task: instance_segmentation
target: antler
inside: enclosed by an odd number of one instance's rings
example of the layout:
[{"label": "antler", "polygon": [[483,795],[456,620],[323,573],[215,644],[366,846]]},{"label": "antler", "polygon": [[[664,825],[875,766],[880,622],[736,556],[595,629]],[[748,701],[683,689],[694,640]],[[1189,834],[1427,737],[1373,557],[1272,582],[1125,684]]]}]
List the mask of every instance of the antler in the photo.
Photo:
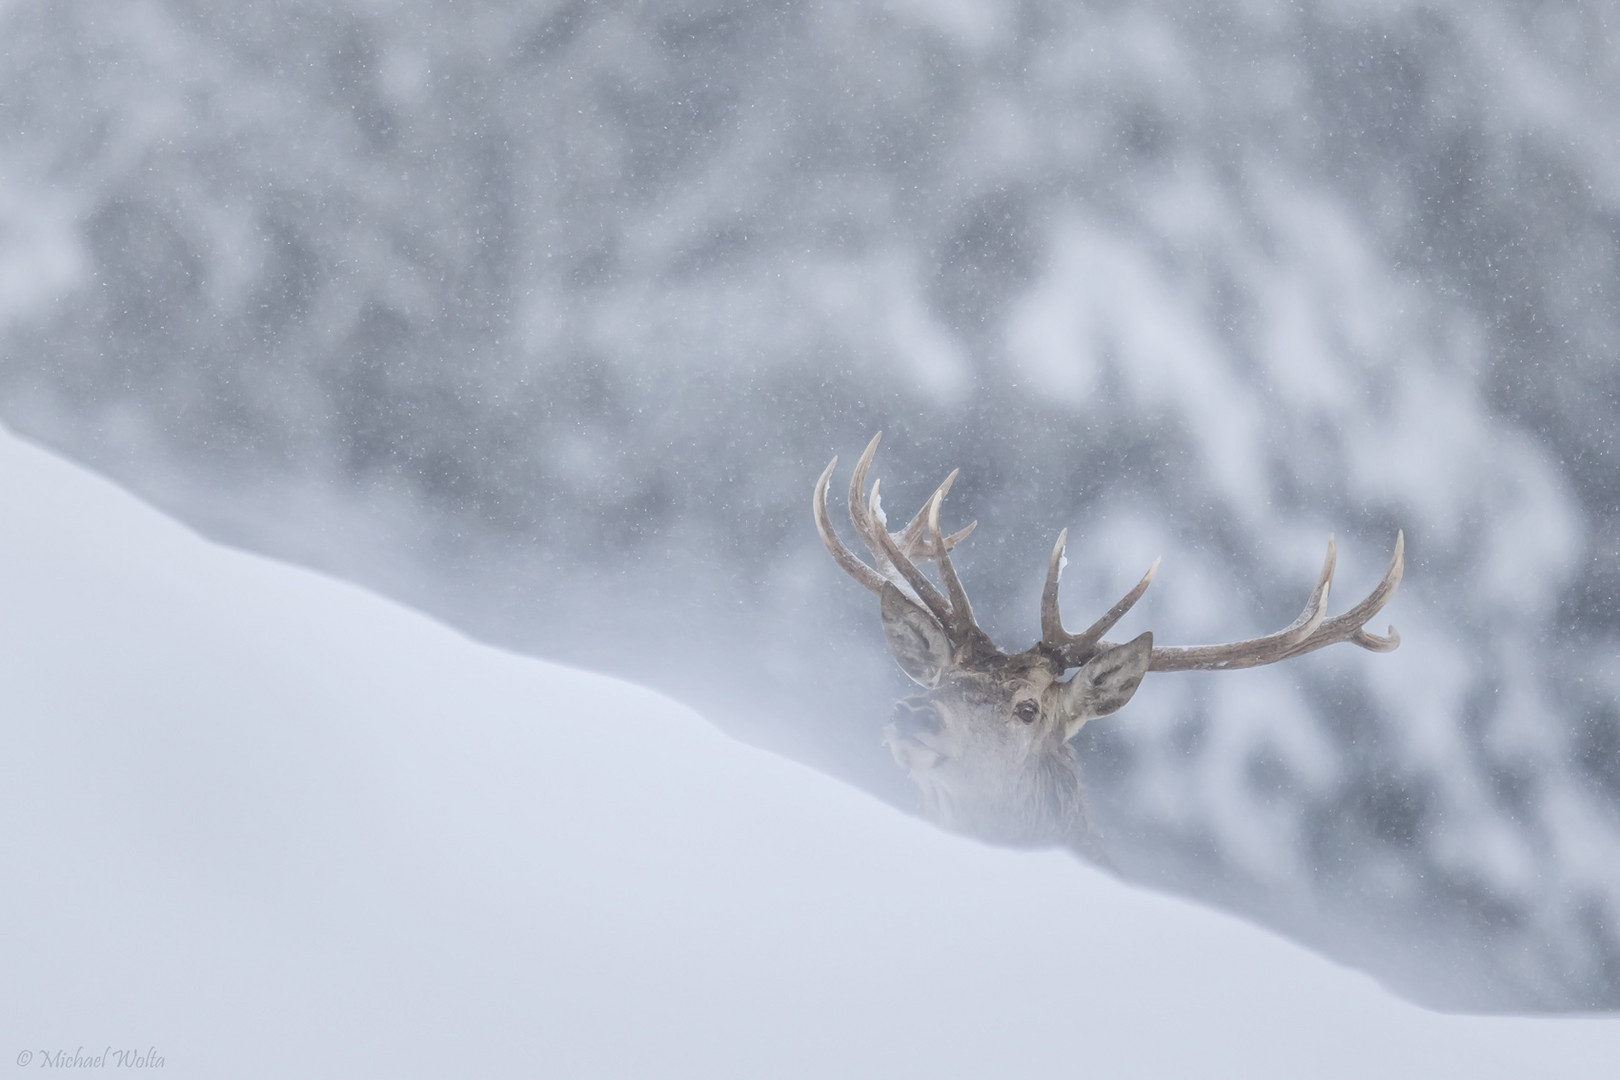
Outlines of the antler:
[{"label": "antler", "polygon": [[[1404,532],[1398,532],[1390,565],[1381,581],[1361,602],[1333,620],[1325,619],[1326,606],[1336,563],[1336,544],[1331,536],[1319,579],[1299,617],[1276,634],[1227,644],[1189,647],[1152,647],[1149,671],[1222,670],[1245,668],[1269,664],[1347,640],[1373,652],[1391,652],[1401,641],[1392,625],[1386,638],[1368,632],[1363,625],[1382,609],[1403,577]],[[1084,633],[1074,635],[1063,630],[1058,611],[1058,586],[1067,530],[1062,531],[1052,553],[1042,603],[1042,645],[1069,666],[1078,666],[1110,644],[1101,638],[1144,594],[1160,564],[1157,559],[1137,585]]]},{"label": "antler", "polygon": [[1068,633],[1063,629],[1058,606],[1059,581],[1063,565],[1067,533],[1065,528],[1060,534],[1052,552],[1042,599],[1041,615],[1042,645],[1070,667],[1080,666],[1098,652],[1104,634],[1116,624],[1143,595],[1151,583],[1159,565],[1157,558],[1139,582],[1106,613],[1084,632],[1078,635]]},{"label": "antler", "polygon": [[1373,652],[1392,652],[1401,642],[1395,628],[1389,625],[1387,637],[1368,632],[1363,625],[1383,608],[1400,583],[1404,570],[1404,531],[1398,531],[1390,564],[1377,586],[1359,603],[1340,616],[1323,620],[1335,559],[1335,545],[1331,538],[1320,579],[1299,619],[1278,634],[1224,645],[1180,648],[1153,648],[1148,670],[1158,671],[1239,669],[1272,663],[1334,644],[1347,641]]},{"label": "antler", "polygon": [[[901,532],[889,533],[876,480],[867,494],[865,480],[881,436],[880,431],[865,448],[852,474],[848,500],[852,524],[873,558],[875,567],[864,562],[843,545],[832,528],[826,507],[827,489],[838,460],[835,456],[815,483],[813,509],[817,529],[830,554],[847,573],[874,594],[896,587],[916,598],[944,628],[953,645],[995,649],[973,618],[972,609],[948,552],[973,531],[976,521],[949,537],[940,531],[940,507],[959,472],[951,472]],[[1381,581],[1361,602],[1333,620],[1324,617],[1336,561],[1336,544],[1331,536],[1319,579],[1298,619],[1272,635],[1221,645],[1151,648],[1149,671],[1224,670],[1265,665],[1344,641],[1378,653],[1394,650],[1401,640],[1392,626],[1385,637],[1367,631],[1364,624],[1381,610],[1397,588],[1403,573],[1404,532],[1398,532],[1391,561]],[[1063,629],[1057,597],[1068,530],[1062,531],[1052,551],[1041,606],[1042,641],[1035,647],[1068,667],[1078,667],[1113,645],[1102,638],[1146,592],[1160,564],[1157,559],[1137,584],[1083,633],[1072,634]],[[918,569],[918,559],[937,562],[944,594]]]},{"label": "antler", "polygon": [[[881,595],[886,585],[904,583],[943,627],[957,647],[973,639],[988,645],[988,638],[975,624],[970,603],[949,558],[949,551],[976,529],[977,521],[949,536],[942,535],[939,520],[940,506],[959,472],[952,471],[903,530],[892,535],[887,529],[879,492],[880,481],[874,481],[868,498],[865,491],[866,477],[882,434],[877,433],[862,453],[851,479],[848,499],[852,525],[878,565],[870,566],[844,547],[830,523],[826,503],[828,485],[838,460],[835,456],[818,479],[814,492],[813,509],[817,530],[830,554],[847,573],[867,589]],[[918,558],[937,562],[948,597],[941,594],[916,565]]]}]

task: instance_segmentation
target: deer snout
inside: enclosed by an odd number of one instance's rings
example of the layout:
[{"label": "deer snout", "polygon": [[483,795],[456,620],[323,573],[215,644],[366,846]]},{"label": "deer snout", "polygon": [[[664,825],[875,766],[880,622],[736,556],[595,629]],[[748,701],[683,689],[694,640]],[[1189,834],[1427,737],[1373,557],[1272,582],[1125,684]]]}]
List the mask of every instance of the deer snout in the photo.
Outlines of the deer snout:
[{"label": "deer snout", "polygon": [[899,765],[915,778],[938,766],[944,756],[936,744],[940,732],[940,718],[930,703],[925,700],[907,700],[897,704],[885,732],[884,742]]},{"label": "deer snout", "polygon": [[939,730],[939,716],[931,703],[925,700],[909,699],[897,703],[892,714],[888,733],[891,739],[899,738],[909,741],[919,741],[920,736],[936,735]]}]

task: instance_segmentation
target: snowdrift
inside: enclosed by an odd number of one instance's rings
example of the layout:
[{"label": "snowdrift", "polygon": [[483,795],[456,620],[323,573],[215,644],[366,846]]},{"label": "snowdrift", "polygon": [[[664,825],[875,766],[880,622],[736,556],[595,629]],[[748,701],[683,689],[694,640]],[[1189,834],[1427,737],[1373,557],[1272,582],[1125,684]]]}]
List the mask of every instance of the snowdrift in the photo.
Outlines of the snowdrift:
[{"label": "snowdrift", "polygon": [[1123,885],[1060,854],[999,851],[941,833],[825,776],[726,739],[695,714],[635,686],[499,652],[346,584],[207,543],[103,481],[0,432],[0,857],[8,871],[0,909],[0,1053],[17,1068],[117,1068],[123,1050],[163,1076],[969,1077],[1080,1073],[1101,1076],[1605,1076],[1620,1057],[1620,1021],[1489,1019],[1428,1014],[1369,981],[1235,919]]}]

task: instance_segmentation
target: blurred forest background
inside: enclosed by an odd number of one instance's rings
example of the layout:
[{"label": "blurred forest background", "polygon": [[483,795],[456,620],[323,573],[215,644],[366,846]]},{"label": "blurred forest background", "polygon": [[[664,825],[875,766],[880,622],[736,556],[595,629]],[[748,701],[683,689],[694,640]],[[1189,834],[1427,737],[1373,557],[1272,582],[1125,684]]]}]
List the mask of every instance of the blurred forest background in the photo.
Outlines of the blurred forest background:
[{"label": "blurred forest background", "polygon": [[1005,649],[1033,642],[1044,561],[1059,528],[1071,528],[1065,611],[1100,611],[1163,554],[1155,587],[1122,628],[1181,645],[1252,635],[1287,623],[1309,592],[1328,533],[1339,534],[1338,611],[1372,585],[1404,527],[1408,571],[1389,613],[1406,643],[1389,657],[1343,647],[1262,672],[1155,676],[1127,709],[1082,736],[1094,809],[1123,874],[1247,914],[1436,1007],[1515,1011],[1620,1009],[1620,461],[1613,440],[1620,400],[1620,17],[1613,5],[1495,0],[1057,2],[1053,0],[536,0],[82,0],[0,0],[0,421],[115,478],[210,536],[364,582],[494,643],[632,678],[691,702],[728,730],[910,806],[879,732],[903,679],[884,650],[875,602],[827,559],[810,524],[810,485],[835,452],[846,469],[877,428],[888,506],[908,515],[951,467],[963,467],[946,523],[982,522],[958,561],[983,623]]}]

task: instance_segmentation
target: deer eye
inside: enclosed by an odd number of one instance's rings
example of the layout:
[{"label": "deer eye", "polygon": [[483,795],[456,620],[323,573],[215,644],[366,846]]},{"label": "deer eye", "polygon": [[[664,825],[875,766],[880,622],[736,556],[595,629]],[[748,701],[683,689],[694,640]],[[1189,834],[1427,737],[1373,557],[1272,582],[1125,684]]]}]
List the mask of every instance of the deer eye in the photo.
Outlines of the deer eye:
[{"label": "deer eye", "polygon": [[1032,724],[1040,715],[1040,708],[1038,702],[1027,699],[1015,705],[1014,713],[1020,721],[1026,724]]}]

